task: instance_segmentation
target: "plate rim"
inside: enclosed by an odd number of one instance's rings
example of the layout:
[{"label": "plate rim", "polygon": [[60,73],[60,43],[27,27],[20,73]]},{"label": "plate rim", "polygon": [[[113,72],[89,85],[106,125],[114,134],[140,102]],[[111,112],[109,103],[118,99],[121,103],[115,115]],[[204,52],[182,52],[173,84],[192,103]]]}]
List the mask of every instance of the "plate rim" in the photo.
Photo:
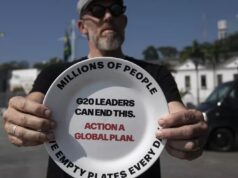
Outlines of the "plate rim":
[{"label": "plate rim", "polygon": [[[51,84],[46,93],[43,102],[43,104],[46,104],[46,101],[50,94],[50,90],[52,93],[53,88],[57,86],[55,85],[62,77],[63,76],[76,67],[80,65],[82,65],[91,61],[91,60],[93,61],[98,60],[98,61],[107,59],[108,60],[114,60],[120,62],[129,64],[133,66],[133,67],[135,66],[148,76],[153,79],[160,89],[164,97],[165,98],[164,94],[159,84],[150,73],[137,64],[132,62],[131,61],[119,58],[111,57],[94,57],[96,58],[92,58],[77,62],[74,64],[68,67],[62,72],[59,74]],[[53,158],[56,158],[52,156],[50,152],[51,152],[49,147],[49,142],[45,142],[44,145],[49,155],[53,160],[63,171],[72,176],[75,176],[66,171],[68,169],[63,169],[62,164],[58,162],[58,161]],[[162,148],[163,147],[159,154],[156,158],[152,163],[152,164],[146,167],[146,169],[141,170],[143,171],[138,172],[134,175],[128,177],[132,177],[137,176],[143,173],[151,167],[156,161],[159,157],[163,150],[166,143],[166,140],[161,140],[162,145],[163,144]],[[165,112],[168,112],[168,106],[166,104],[167,111]],[[165,101],[167,104],[166,98]]]}]

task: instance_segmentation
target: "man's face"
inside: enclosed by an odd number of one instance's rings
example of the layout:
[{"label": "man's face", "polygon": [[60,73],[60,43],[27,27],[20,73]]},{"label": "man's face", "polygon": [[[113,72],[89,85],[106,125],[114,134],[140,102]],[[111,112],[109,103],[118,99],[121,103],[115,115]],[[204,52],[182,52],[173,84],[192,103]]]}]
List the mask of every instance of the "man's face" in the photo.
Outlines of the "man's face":
[{"label": "man's face", "polygon": [[89,40],[89,44],[90,43],[98,49],[104,51],[112,51],[120,48],[124,41],[126,22],[127,24],[127,19],[125,15],[124,14],[124,10],[122,6],[123,5],[118,4],[116,0],[99,0],[91,3],[85,11],[84,16],[83,14],[81,22],[84,27],[84,32],[87,36]]}]

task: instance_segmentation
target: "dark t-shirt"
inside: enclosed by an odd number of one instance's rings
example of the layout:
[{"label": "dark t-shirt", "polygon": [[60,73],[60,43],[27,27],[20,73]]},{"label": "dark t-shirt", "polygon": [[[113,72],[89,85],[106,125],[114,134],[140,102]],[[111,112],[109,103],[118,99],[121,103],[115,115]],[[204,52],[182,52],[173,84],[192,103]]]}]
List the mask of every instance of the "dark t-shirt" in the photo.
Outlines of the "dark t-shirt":
[{"label": "dark t-shirt", "polygon": [[[149,63],[126,56],[125,59],[138,65],[144,69],[153,76],[160,86],[165,95],[167,102],[176,101],[182,102],[175,82],[172,76],[168,70],[164,67],[160,65],[157,65]],[[56,78],[58,76],[65,70],[69,67],[77,62],[88,59],[85,57],[70,63],[64,63],[53,65],[43,70],[38,76],[34,83],[33,88],[31,92],[41,92],[45,94],[50,86]],[[60,169],[54,162],[50,157],[49,159],[47,175],[47,178],[71,178],[71,176],[70,176]],[[159,158],[145,173],[138,177],[141,178],[160,178],[160,165]]]}]

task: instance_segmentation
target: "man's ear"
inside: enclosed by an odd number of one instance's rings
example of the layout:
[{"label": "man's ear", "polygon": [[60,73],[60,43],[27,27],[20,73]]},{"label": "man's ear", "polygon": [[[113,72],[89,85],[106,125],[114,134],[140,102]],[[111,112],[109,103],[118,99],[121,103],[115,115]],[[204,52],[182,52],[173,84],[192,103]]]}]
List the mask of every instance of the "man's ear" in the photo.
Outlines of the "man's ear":
[{"label": "man's ear", "polygon": [[86,27],[85,29],[85,25],[83,21],[82,20],[78,20],[77,24],[80,31],[83,36],[87,36],[88,35],[88,31]]}]

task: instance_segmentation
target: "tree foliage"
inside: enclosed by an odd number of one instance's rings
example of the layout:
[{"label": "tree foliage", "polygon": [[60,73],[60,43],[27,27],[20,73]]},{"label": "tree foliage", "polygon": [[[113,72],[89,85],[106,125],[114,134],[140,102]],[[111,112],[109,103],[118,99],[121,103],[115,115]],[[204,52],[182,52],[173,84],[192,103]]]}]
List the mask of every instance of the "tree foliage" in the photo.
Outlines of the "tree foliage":
[{"label": "tree foliage", "polygon": [[[223,40],[218,40],[212,43],[205,42],[200,44],[196,41],[195,40],[191,46],[189,46],[185,47],[180,53],[180,57],[182,60],[193,59],[200,59],[200,61],[204,62],[211,63],[215,64],[223,60],[225,60],[232,56],[230,55],[235,52],[238,52],[238,47],[235,51],[235,46],[232,47],[232,43],[228,42],[231,40],[225,39]],[[230,41],[234,41],[234,38],[233,40]],[[238,37],[237,40],[238,42]],[[232,49],[234,50],[229,50]]]},{"label": "tree foliage", "polygon": [[29,68],[29,63],[26,61],[9,61],[11,62],[7,62],[0,64],[0,71],[3,72],[7,72],[11,70],[18,69],[22,69]]},{"label": "tree foliage", "polygon": [[200,44],[195,40],[195,42],[194,40],[192,46],[188,46],[183,49],[180,54],[180,58],[183,60],[191,59],[196,67],[197,67],[199,63],[203,63],[205,59],[205,55],[204,50]]},{"label": "tree foliage", "polygon": [[157,50],[156,47],[152,46],[148,46],[143,52],[142,55],[143,53],[144,59],[145,60],[158,60],[159,59],[159,55]]},{"label": "tree foliage", "polygon": [[234,33],[230,35],[226,38],[222,40],[218,41],[219,43],[223,44],[223,51],[227,51],[231,53],[238,52],[238,32],[237,32],[235,33]]},{"label": "tree foliage", "polygon": [[41,70],[51,65],[55,64],[62,63],[62,60],[56,57],[52,58],[47,61],[39,62],[34,64],[33,67]]},{"label": "tree foliage", "polygon": [[173,58],[177,56],[178,55],[178,51],[175,47],[169,46],[165,46],[163,47],[159,47],[158,50],[164,59],[165,58]]},{"label": "tree foliage", "polygon": [[195,40],[191,45],[185,47],[180,51],[178,51],[175,47],[169,46],[153,47],[155,46],[148,46],[143,52],[144,59],[154,59],[161,58],[165,59],[170,58],[176,58],[178,55],[180,59],[185,60],[189,59],[189,58],[194,60],[194,59],[198,60],[199,58],[199,62],[206,62],[214,64],[216,64],[221,61],[228,59],[233,55],[237,55],[238,53],[238,32],[237,32],[230,35],[226,38],[221,40],[217,40],[213,42],[209,42],[199,43],[199,42]]}]

